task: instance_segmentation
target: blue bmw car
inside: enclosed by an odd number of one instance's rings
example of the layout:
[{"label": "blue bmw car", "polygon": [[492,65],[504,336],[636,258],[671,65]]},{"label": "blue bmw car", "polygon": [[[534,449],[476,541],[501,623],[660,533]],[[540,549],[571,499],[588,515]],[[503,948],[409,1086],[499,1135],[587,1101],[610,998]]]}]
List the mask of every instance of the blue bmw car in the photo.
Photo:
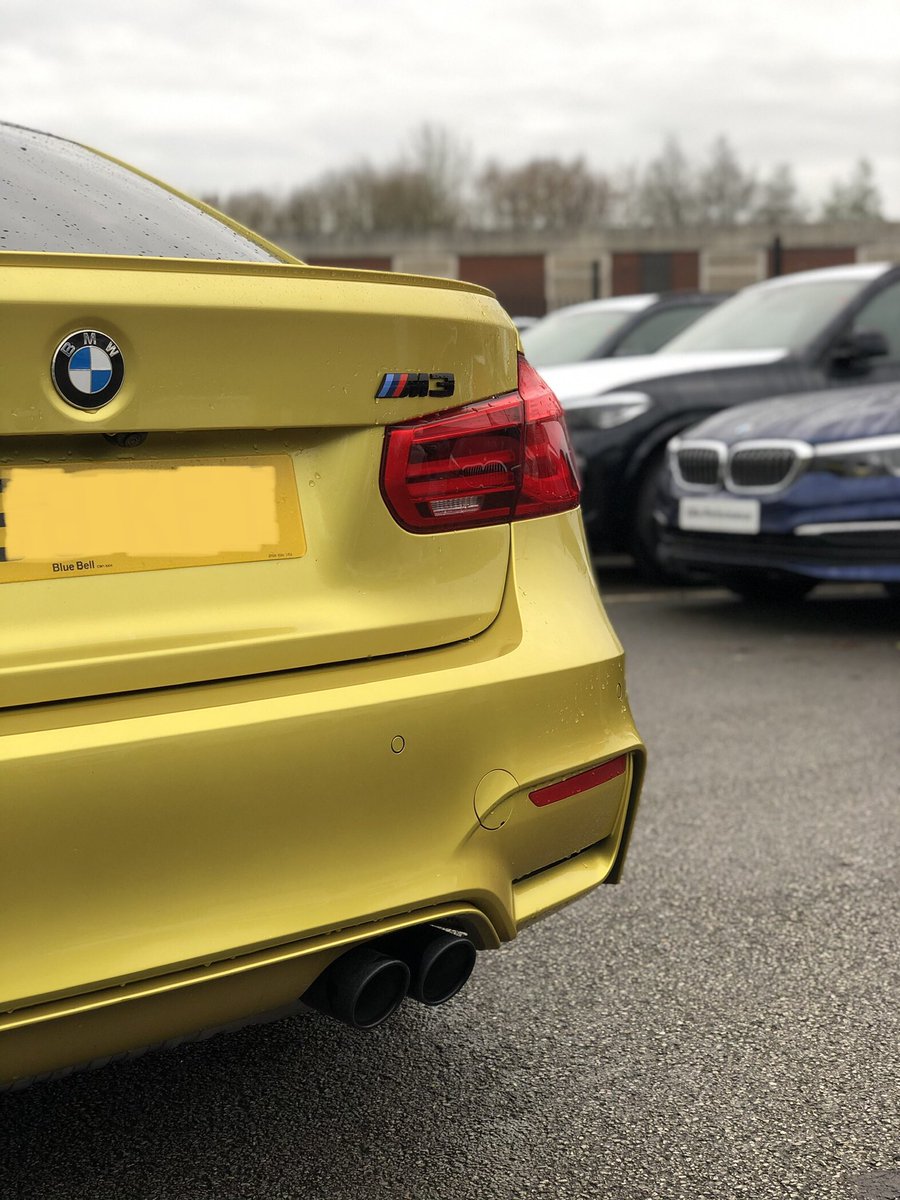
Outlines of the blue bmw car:
[{"label": "blue bmw car", "polygon": [[900,385],[890,384],[780,397],[726,409],[669,442],[668,467],[654,513],[662,528],[661,556],[668,565],[684,572],[711,575],[744,597],[760,599],[800,598],[821,581],[878,581],[893,595],[900,595]]}]

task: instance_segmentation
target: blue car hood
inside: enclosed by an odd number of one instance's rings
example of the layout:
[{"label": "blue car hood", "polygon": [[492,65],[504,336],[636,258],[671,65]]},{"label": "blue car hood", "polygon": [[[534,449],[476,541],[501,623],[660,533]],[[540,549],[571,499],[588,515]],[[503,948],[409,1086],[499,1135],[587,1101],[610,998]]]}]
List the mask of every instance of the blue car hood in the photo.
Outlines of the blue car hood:
[{"label": "blue car hood", "polygon": [[703,421],[688,432],[690,437],[708,437],[728,443],[738,440],[765,438],[792,438],[815,444],[900,433],[900,385],[892,383],[777,397],[729,408]]}]

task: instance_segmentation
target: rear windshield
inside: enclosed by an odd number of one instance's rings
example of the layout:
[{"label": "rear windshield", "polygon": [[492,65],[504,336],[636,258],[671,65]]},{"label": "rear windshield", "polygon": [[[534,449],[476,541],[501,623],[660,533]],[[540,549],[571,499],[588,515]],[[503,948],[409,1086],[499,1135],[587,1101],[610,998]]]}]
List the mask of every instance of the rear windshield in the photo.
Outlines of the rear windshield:
[{"label": "rear windshield", "polygon": [[240,261],[279,262],[278,258],[220,221],[154,183],[74,143],[20,127],[0,123],[0,250],[14,251],[124,255]]}]

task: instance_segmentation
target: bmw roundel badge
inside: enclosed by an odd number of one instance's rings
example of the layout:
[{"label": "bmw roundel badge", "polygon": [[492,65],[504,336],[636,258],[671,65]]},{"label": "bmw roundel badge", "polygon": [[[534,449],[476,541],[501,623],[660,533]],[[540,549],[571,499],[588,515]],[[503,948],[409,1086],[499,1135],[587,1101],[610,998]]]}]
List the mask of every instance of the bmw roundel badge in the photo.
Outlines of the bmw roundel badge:
[{"label": "bmw roundel badge", "polygon": [[52,359],[52,378],[58,392],[67,403],[80,410],[95,411],[107,405],[118,393],[124,378],[124,364],[122,354],[116,342],[107,335],[97,330],[78,330],[67,337],[57,348]]}]

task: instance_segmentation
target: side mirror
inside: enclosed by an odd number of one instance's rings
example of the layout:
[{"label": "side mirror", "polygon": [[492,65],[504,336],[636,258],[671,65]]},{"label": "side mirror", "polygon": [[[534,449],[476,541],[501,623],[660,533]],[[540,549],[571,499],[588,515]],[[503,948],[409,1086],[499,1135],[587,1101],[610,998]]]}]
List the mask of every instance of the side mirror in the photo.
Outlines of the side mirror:
[{"label": "side mirror", "polygon": [[836,343],[832,350],[832,359],[840,364],[845,365],[889,354],[890,349],[886,337],[880,330],[858,330],[847,334]]}]

